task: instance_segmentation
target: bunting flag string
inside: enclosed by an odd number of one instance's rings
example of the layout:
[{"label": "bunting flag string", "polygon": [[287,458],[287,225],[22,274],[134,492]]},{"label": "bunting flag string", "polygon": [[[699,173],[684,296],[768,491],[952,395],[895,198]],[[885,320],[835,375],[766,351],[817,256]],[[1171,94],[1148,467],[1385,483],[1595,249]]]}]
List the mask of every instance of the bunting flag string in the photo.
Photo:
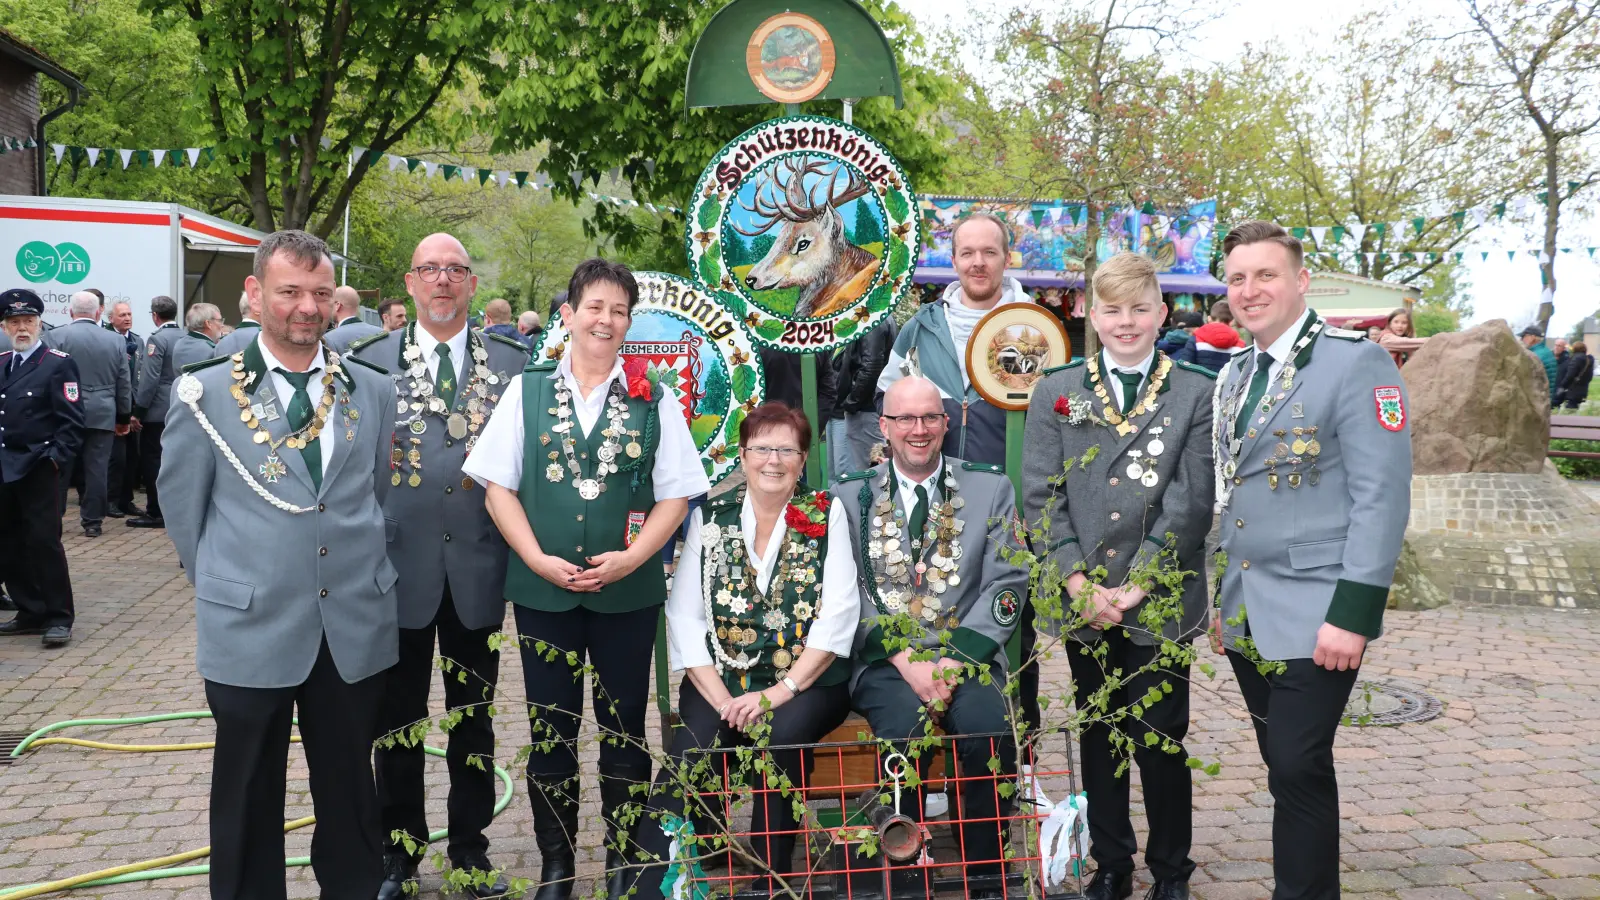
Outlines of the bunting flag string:
[{"label": "bunting flag string", "polygon": [[[1364,258],[1369,266],[1379,261],[1406,264],[1432,263],[1452,260],[1458,264],[1473,257],[1485,262],[1504,253],[1508,261],[1515,261],[1520,255],[1536,259],[1541,264],[1548,263],[1552,257],[1541,249],[1509,249],[1501,247],[1490,249],[1431,251],[1381,252],[1352,253],[1348,255]],[[1594,259],[1600,247],[1558,248],[1557,254],[1586,254],[1588,258]],[[1336,259],[1342,254],[1309,250],[1307,256],[1322,256]]]}]

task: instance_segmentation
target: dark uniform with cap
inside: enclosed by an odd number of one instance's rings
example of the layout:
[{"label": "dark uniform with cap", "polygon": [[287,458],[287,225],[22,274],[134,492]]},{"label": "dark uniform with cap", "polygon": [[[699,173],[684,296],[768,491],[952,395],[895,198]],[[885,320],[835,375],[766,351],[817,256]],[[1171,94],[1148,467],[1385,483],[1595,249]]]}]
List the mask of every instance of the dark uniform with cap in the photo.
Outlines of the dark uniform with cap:
[{"label": "dark uniform with cap", "polygon": [[[16,617],[0,625],[0,635],[43,634],[46,646],[66,644],[74,618],[72,590],[63,545],[58,493],[59,472],[80,452],[85,427],[76,365],[68,354],[44,346],[37,333],[28,349],[0,353],[0,548],[0,575],[18,609]],[[43,316],[43,303],[37,294],[23,288],[0,293],[0,319]]]}]

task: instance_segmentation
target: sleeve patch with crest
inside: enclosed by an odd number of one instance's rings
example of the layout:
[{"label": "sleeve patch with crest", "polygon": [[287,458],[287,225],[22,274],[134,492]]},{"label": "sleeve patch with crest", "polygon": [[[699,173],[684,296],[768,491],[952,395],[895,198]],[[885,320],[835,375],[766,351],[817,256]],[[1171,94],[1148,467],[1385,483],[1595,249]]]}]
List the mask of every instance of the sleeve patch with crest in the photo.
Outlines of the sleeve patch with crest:
[{"label": "sleeve patch with crest", "polygon": [[1374,397],[1378,422],[1383,428],[1392,432],[1399,432],[1405,427],[1406,416],[1401,389],[1397,386],[1382,386],[1374,388]]},{"label": "sleeve patch with crest", "polygon": [[992,602],[992,615],[995,622],[1002,626],[1010,626],[1016,622],[1021,610],[1021,606],[1019,598],[1015,591],[1008,589],[996,594]]},{"label": "sleeve patch with crest", "polygon": [[157,350],[156,344],[153,342],[149,342],[147,345],[147,356],[154,356]]},{"label": "sleeve patch with crest", "polygon": [[74,403],[78,402],[80,396],[79,385],[77,382],[63,382],[63,393],[66,400]]}]

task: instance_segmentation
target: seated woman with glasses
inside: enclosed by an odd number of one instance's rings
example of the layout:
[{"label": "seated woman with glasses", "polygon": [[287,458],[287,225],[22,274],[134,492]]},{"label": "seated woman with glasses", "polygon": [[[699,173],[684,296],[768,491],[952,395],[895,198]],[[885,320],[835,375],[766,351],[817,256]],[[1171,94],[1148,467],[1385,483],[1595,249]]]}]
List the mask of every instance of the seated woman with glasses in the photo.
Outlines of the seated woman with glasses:
[{"label": "seated woman with glasses", "polygon": [[[703,803],[720,818],[721,797],[696,797],[708,781],[738,770],[740,783],[757,791],[750,830],[763,877],[754,889],[778,893],[768,874],[788,875],[799,828],[792,811],[794,796],[784,797],[779,788],[803,785],[803,754],[797,749],[771,751],[772,766],[784,777],[764,776],[733,754],[695,754],[701,748],[757,744],[774,747],[816,743],[849,714],[849,654],[860,617],[856,569],[842,505],[825,493],[799,485],[812,430],[805,414],[782,403],[768,401],[743,420],[739,430],[740,460],[748,479],[745,486],[714,499],[694,513],[666,611],[673,669],[686,670],[679,696],[679,724],[671,733],[669,754],[673,762],[658,774],[650,800],[651,810],[637,822],[635,844],[659,862],[644,869],[637,886],[640,898],[659,898],[671,840],[662,826],[685,816],[689,803]],[[749,731],[763,721],[771,728],[756,742]],[[698,759],[706,760],[710,767],[693,772]]]}]

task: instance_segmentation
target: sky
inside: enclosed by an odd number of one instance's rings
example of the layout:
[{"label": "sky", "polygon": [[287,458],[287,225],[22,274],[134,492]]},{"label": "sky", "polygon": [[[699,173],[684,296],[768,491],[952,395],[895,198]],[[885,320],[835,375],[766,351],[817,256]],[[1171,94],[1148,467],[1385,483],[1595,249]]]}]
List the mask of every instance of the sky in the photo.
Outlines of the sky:
[{"label": "sky", "polygon": [[[1392,7],[1394,0],[1353,0],[1342,4],[1286,3],[1281,0],[1220,0],[1214,7],[1219,15],[1201,27],[1187,50],[1196,58],[1215,63],[1235,58],[1247,44],[1259,47],[1275,41],[1288,47],[1328,39],[1353,16],[1370,9]],[[1533,320],[1541,297],[1537,259],[1522,252],[1509,261],[1505,250],[1536,248],[1542,241],[1518,229],[1486,228],[1475,239],[1459,249],[1471,251],[1466,259],[1474,310],[1470,324],[1500,317],[1517,329]],[[1558,285],[1550,336],[1566,335],[1583,318],[1600,308],[1600,252],[1592,260],[1583,249],[1557,255],[1556,270]],[[925,30],[963,28],[973,7],[972,0],[896,0]],[[1405,0],[1407,11],[1446,22],[1463,17],[1458,0]],[[1592,221],[1577,223],[1563,222],[1560,246],[1578,248],[1600,245],[1600,226]],[[982,7],[1000,15],[1012,9],[1037,6],[1038,0],[986,0]],[[970,67],[981,62],[974,55],[964,60]],[[1493,251],[1485,262],[1477,251]]]}]

